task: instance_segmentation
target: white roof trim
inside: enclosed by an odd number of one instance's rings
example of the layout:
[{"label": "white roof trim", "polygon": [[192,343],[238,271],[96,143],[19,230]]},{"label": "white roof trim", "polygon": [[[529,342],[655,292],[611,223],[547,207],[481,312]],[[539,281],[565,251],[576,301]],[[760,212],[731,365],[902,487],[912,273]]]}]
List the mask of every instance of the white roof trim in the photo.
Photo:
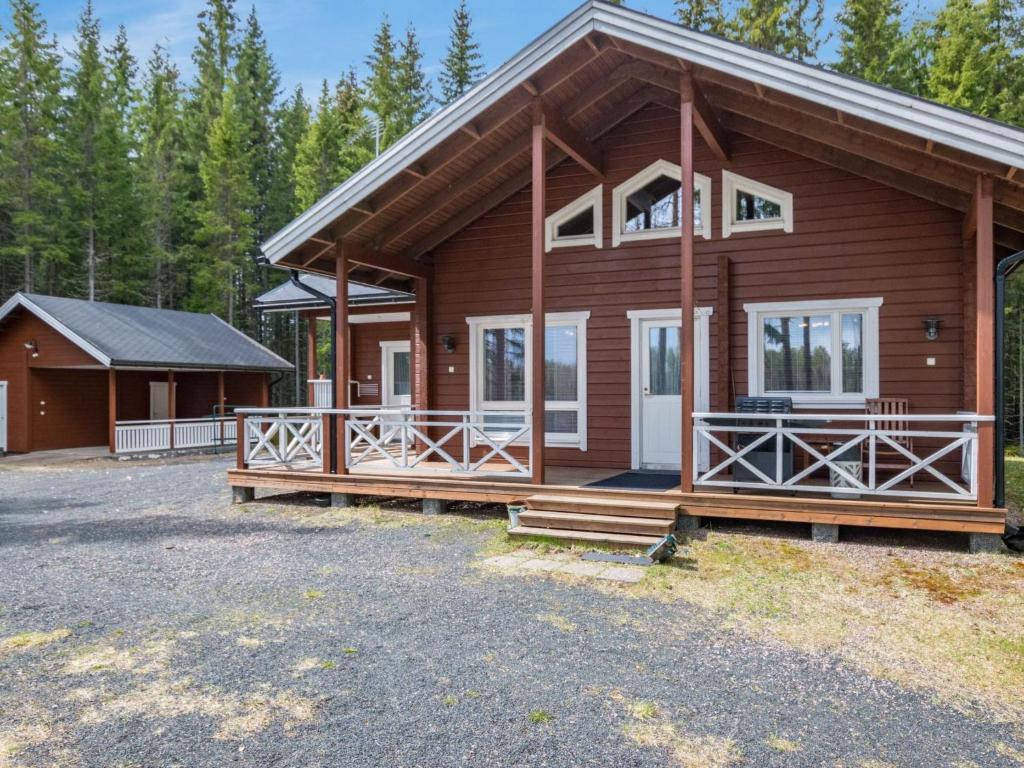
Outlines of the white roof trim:
[{"label": "white roof trim", "polygon": [[68,328],[51,315],[20,293],[16,293],[0,307],[0,321],[4,320],[17,307],[23,307],[50,326],[68,340],[93,357],[105,367],[110,367],[111,359],[96,347]]},{"label": "white roof trim", "polygon": [[1024,131],[1006,125],[826,70],[792,61],[748,46],[684,28],[675,23],[597,0],[586,1],[453,103],[434,114],[262,244],[263,253],[275,263],[437,145],[474,116],[490,106],[591,31],[598,31],[708,68],[723,71],[749,81],[1010,166],[1024,167]]}]

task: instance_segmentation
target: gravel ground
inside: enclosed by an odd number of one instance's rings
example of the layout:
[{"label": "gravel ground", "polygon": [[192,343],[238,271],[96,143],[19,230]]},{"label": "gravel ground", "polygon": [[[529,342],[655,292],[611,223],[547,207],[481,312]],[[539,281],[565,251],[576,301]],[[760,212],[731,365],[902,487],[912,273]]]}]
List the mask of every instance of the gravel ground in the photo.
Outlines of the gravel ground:
[{"label": "gravel ground", "polygon": [[828,656],[810,656],[755,641],[726,628],[721,617],[581,581],[493,573],[478,567],[480,551],[498,528],[496,524],[383,515],[328,518],[302,498],[279,497],[232,507],[224,480],[226,458],[160,463],[97,462],[68,469],[0,469],[0,765],[167,766],[725,766],[1016,766],[1024,756],[1020,735],[938,705],[926,697],[861,673]]}]

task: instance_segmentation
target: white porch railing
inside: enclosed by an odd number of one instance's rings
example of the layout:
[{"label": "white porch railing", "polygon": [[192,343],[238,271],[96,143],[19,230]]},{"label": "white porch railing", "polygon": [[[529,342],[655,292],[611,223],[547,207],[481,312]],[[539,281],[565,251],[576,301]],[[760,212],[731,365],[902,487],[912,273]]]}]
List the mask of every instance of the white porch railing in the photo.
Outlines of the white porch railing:
[{"label": "white porch railing", "polygon": [[[971,415],[910,414],[903,416],[848,413],[836,414],[752,414],[694,412],[694,481],[697,486],[735,489],[799,491],[847,496],[901,497],[934,500],[976,501],[978,493],[977,464],[978,438],[976,426],[980,422],[991,422],[994,418]],[[696,460],[705,445],[713,452],[710,468],[700,472]],[[828,482],[814,482],[814,472],[828,471]],[[914,481],[928,480],[932,489],[910,485]],[[881,453],[893,467],[879,468]],[[969,468],[965,478],[960,476],[960,466]],[[799,468],[796,456],[805,459]]]},{"label": "white porch railing", "polygon": [[324,415],[337,415],[339,459],[347,469],[392,470],[529,477],[529,458],[519,458],[511,447],[530,455],[530,414],[521,412],[419,411],[407,409],[355,408],[351,409],[246,409],[238,411],[245,419],[245,465],[253,467],[272,465],[303,467],[323,466]]},{"label": "white porch railing", "polygon": [[236,424],[233,418],[201,418],[197,419],[128,421],[115,422],[115,454],[206,447],[234,444],[236,439]]}]

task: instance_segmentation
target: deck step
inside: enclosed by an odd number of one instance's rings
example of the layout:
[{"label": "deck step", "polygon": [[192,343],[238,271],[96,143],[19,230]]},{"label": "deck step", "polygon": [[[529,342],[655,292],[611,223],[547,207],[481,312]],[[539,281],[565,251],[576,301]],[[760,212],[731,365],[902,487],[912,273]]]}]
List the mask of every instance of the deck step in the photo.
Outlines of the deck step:
[{"label": "deck step", "polygon": [[519,520],[523,525],[531,527],[614,533],[662,536],[672,532],[675,521],[661,518],[651,518],[602,514],[576,513],[550,510],[529,509],[519,514]]},{"label": "deck step", "polygon": [[626,546],[647,547],[659,541],[662,537],[656,536],[561,529],[536,527],[519,525],[507,531],[510,535],[537,536],[592,543],[601,542]]},{"label": "deck step", "polygon": [[655,518],[675,521],[679,505],[678,501],[668,501],[620,498],[613,495],[606,496],[580,496],[556,494],[537,494],[526,498],[527,508],[547,511],[625,517]]}]

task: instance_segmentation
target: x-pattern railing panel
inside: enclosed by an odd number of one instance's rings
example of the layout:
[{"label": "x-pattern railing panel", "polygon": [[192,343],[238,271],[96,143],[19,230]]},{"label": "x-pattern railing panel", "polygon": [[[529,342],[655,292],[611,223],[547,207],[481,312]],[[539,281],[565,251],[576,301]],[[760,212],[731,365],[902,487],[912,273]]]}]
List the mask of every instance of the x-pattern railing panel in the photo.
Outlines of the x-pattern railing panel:
[{"label": "x-pattern railing panel", "polygon": [[245,422],[246,454],[246,463],[250,465],[273,464],[317,463],[322,462],[321,418],[317,416],[270,416],[268,417],[247,417]]},{"label": "x-pattern railing panel", "polygon": [[[882,421],[887,417],[867,414],[761,414],[695,413],[693,455],[699,456],[702,443],[717,449],[723,458],[703,473],[694,465],[696,485],[758,490],[767,489],[818,492],[831,492],[838,489],[845,493],[966,501],[977,499],[977,471],[962,481],[945,474],[937,463],[957,452],[970,457],[970,467],[976,466],[978,445],[976,430],[950,431],[949,424],[969,425],[986,419],[960,415],[909,415],[898,424]],[[908,465],[880,480],[876,465],[879,448],[884,448],[890,457],[900,455]],[[937,491],[906,487],[906,481],[923,474],[938,481],[944,488]],[[783,452],[806,456],[804,467],[783,472]],[[814,473],[828,470],[831,480],[830,484],[813,483]],[[908,428],[914,422],[938,425],[940,429]],[[737,467],[745,471],[737,479]],[[770,461],[774,472],[765,467]]]}]

